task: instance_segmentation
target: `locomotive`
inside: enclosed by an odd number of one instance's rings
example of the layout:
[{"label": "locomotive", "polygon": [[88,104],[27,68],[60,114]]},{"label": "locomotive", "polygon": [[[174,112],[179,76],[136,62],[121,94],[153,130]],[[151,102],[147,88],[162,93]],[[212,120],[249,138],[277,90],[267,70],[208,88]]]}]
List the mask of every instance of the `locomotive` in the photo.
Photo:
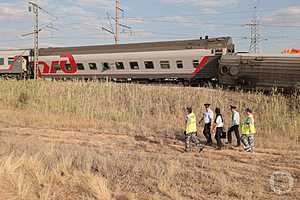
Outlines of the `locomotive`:
[{"label": "locomotive", "polygon": [[[235,53],[235,47],[231,37],[226,37],[210,38],[207,37],[194,40],[171,41],[129,44],[71,47],[49,48],[39,49],[39,54],[38,69],[36,70],[37,76],[43,79],[58,80],[108,80],[119,82],[158,83],[180,83],[193,86],[210,84],[219,85],[226,87],[252,89],[262,89],[269,90],[275,87],[285,89],[292,89],[298,87],[300,80],[300,57],[294,56],[277,56],[258,54],[247,54]],[[32,78],[34,74],[33,65],[33,50],[8,51],[0,51],[0,76],[5,77],[14,77],[18,79],[25,78]]]}]

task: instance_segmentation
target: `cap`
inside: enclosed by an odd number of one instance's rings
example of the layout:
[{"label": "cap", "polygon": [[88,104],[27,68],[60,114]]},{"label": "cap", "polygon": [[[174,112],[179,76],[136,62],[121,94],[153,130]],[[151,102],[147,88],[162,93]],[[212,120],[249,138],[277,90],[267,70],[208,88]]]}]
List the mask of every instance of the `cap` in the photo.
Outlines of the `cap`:
[{"label": "cap", "polygon": [[188,112],[192,112],[192,106],[187,106],[186,109]]},{"label": "cap", "polygon": [[250,108],[246,108],[246,110],[244,111],[251,113],[252,113],[252,110]]},{"label": "cap", "polygon": [[237,107],[233,105],[230,105],[231,110],[232,109],[236,109]]},{"label": "cap", "polygon": [[210,106],[212,104],[207,103],[205,104],[203,105],[205,106]]}]

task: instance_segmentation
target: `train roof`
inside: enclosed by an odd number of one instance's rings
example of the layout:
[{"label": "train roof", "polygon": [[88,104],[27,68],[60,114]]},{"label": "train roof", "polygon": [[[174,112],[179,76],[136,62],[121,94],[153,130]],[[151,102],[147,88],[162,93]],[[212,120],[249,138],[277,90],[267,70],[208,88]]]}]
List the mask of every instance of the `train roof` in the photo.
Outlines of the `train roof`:
[{"label": "train roof", "polygon": [[6,50],[0,50],[0,55],[2,56],[6,55],[7,56],[24,55],[29,55],[30,50],[26,49],[10,49]]},{"label": "train roof", "polygon": [[283,58],[283,57],[290,58],[288,57],[292,58],[296,57],[299,58],[300,56],[300,55],[288,54],[276,54],[260,53],[237,53],[233,54],[228,54],[228,56],[233,56],[248,57],[252,58],[261,57],[276,57]]},{"label": "train roof", "polygon": [[156,42],[138,43],[125,44],[113,45],[102,45],[90,46],[68,47],[41,48],[39,51],[40,56],[44,56],[55,55],[67,52],[74,54],[96,54],[113,53],[132,52],[136,52],[159,51],[175,50],[190,49],[207,49],[226,48],[233,49],[234,47],[231,37],[217,37],[219,38],[199,39],[189,40],[167,41]]}]

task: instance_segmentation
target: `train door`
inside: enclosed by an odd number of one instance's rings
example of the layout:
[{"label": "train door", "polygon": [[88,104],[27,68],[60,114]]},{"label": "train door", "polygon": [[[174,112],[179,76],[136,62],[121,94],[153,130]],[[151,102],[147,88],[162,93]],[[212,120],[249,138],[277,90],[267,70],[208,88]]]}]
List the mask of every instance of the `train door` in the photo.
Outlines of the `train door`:
[{"label": "train door", "polygon": [[22,74],[22,78],[26,79],[30,78],[31,74],[32,74],[31,72],[31,68],[29,58],[29,56],[21,56],[21,64]]}]

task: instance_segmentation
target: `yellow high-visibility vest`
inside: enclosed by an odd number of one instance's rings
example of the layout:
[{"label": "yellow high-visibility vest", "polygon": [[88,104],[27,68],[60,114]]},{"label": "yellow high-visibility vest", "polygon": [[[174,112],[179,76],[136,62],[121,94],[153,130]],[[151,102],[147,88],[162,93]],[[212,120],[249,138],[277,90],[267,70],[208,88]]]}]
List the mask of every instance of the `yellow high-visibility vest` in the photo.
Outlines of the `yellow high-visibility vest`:
[{"label": "yellow high-visibility vest", "polygon": [[248,135],[251,134],[255,134],[256,132],[256,128],[254,122],[254,117],[251,113],[250,115],[246,117],[242,126],[242,134]]},{"label": "yellow high-visibility vest", "polygon": [[197,126],[196,117],[194,113],[189,113],[191,114],[187,115],[187,121],[186,134],[194,133],[197,132]]}]

